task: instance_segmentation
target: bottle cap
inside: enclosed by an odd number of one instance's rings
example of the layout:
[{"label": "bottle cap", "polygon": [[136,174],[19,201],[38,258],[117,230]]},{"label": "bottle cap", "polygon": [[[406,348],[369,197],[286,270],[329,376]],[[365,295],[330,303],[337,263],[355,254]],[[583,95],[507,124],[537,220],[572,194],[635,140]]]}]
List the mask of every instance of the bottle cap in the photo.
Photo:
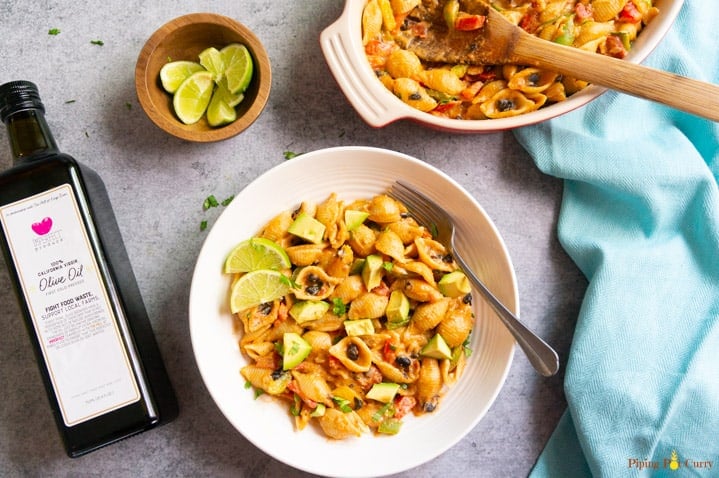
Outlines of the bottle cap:
[{"label": "bottle cap", "polygon": [[4,122],[11,114],[30,109],[38,109],[44,113],[44,106],[40,98],[37,86],[33,83],[29,81],[20,80],[18,81],[13,81],[0,85],[0,120]]}]

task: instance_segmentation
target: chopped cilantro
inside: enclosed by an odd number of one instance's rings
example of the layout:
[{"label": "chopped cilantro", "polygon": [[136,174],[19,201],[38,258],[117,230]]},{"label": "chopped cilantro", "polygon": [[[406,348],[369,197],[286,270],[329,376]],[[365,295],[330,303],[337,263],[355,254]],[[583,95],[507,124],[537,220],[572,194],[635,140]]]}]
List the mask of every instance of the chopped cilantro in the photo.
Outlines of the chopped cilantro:
[{"label": "chopped cilantro", "polygon": [[204,200],[203,205],[203,209],[206,210],[215,207],[219,206],[219,203],[214,195],[210,195]]},{"label": "chopped cilantro", "polygon": [[223,206],[227,206],[231,203],[234,198],[234,195],[231,195],[222,201],[221,204]]},{"label": "chopped cilantro", "polygon": [[65,101],[65,104],[71,104],[76,102],[76,100],[72,99],[74,100],[69,100]]},{"label": "chopped cilantro", "polygon": [[393,263],[391,262],[386,261],[384,262],[383,262],[382,266],[387,272],[391,272],[393,267]]},{"label": "chopped cilantro", "polygon": [[337,396],[333,396],[332,399],[337,405],[341,412],[348,413],[352,411],[352,408],[349,400]]},{"label": "chopped cilantro", "polygon": [[200,230],[203,231],[207,229],[208,224],[207,220],[202,220],[200,224]]},{"label": "chopped cilantro", "polygon": [[335,315],[340,316],[344,315],[346,312],[346,306],[342,300],[343,299],[337,298],[333,298],[332,300],[333,306],[332,311]]},{"label": "chopped cilantro", "polygon": [[103,46],[104,44],[105,43],[101,40],[91,40],[90,43],[94,45]]},{"label": "chopped cilantro", "polygon": [[61,32],[60,29],[56,28],[50,28],[48,32],[49,35],[53,35],[53,36],[57,35]]},{"label": "chopped cilantro", "polygon": [[287,160],[292,159],[298,156],[303,153],[297,153],[290,151],[285,151],[284,154],[284,158]]}]

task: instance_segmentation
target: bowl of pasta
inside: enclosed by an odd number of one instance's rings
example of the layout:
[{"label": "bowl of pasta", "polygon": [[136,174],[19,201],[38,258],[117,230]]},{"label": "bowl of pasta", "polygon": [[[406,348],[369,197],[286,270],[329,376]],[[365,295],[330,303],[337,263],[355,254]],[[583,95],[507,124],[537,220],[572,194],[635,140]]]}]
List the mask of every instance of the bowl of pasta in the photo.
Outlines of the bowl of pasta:
[{"label": "bowl of pasta", "polygon": [[485,133],[512,129],[545,121],[585,105],[605,92],[606,88],[566,75],[562,75],[540,68],[514,64],[488,65],[479,60],[473,63],[470,56],[482,57],[480,50],[457,40],[455,35],[480,35],[487,16],[466,12],[482,11],[488,4],[513,24],[538,37],[564,45],[637,63],[643,61],[659,43],[676,18],[682,5],[683,0],[583,0],[534,2],[529,0],[511,1],[446,0],[438,2],[423,2],[419,0],[347,0],[341,16],[321,33],[320,44],[327,63],[342,92],[363,120],[371,126],[379,128],[398,120],[410,120],[439,130],[472,133]]},{"label": "bowl of pasta", "polygon": [[337,147],[305,153],[266,172],[238,193],[211,229],[199,253],[192,280],[189,305],[190,332],[195,359],[206,388],[227,420],[248,440],[265,453],[297,469],[324,476],[384,476],[413,468],[443,453],[470,432],[490,409],[505,381],[515,348],[513,339],[479,296],[475,297],[450,255],[433,238],[431,227],[417,223],[404,205],[386,193],[397,177],[443,205],[456,219],[458,247],[474,270],[509,308],[518,313],[519,304],[516,280],[507,248],[487,213],[457,182],[427,163],[391,150],[363,147]]}]

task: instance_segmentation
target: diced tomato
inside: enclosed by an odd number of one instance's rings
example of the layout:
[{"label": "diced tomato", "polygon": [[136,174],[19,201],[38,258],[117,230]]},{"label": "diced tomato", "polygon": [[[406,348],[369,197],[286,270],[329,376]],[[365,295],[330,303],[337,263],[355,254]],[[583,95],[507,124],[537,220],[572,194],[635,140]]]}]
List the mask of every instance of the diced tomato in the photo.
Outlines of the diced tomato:
[{"label": "diced tomato", "polygon": [[390,339],[387,339],[383,346],[383,356],[384,360],[388,362],[393,363],[396,357],[395,349],[396,347]]},{"label": "diced tomato", "polygon": [[474,98],[485,83],[482,81],[476,81],[472,83],[460,93],[461,98],[466,101],[469,101]]},{"label": "diced tomato", "polygon": [[430,113],[436,116],[440,116],[450,118],[456,118],[460,115],[461,111],[461,102],[457,101],[453,101],[441,104],[440,104],[433,110]]},{"label": "diced tomato", "polygon": [[593,16],[593,9],[591,4],[577,3],[575,7],[575,20],[577,23],[581,23],[589,19]]},{"label": "diced tomato", "polygon": [[623,10],[619,14],[619,20],[630,23],[639,23],[642,19],[642,15],[637,8],[633,1],[628,1]]},{"label": "diced tomato", "polygon": [[410,396],[398,396],[394,402],[395,413],[394,417],[400,419],[409,413],[413,409],[416,404],[416,399]]},{"label": "diced tomato", "polygon": [[522,18],[519,23],[519,26],[526,31],[530,33],[534,33],[538,29],[540,25],[539,16],[538,12],[534,11],[528,11]]},{"label": "diced tomato", "polygon": [[344,367],[341,361],[335,357],[331,355],[328,358],[328,365],[330,369],[338,370]]},{"label": "diced tomato", "polygon": [[473,31],[482,28],[486,20],[486,16],[482,15],[460,13],[455,21],[454,25],[456,30],[461,31]]}]

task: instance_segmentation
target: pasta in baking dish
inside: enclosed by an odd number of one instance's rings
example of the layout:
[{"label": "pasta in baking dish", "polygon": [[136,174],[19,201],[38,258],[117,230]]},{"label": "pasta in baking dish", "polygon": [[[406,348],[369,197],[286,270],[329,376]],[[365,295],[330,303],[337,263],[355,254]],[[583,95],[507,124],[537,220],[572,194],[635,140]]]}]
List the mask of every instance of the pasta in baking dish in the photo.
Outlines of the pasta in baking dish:
[{"label": "pasta in baking dish", "polygon": [[399,432],[404,416],[432,413],[449,387],[458,380],[466,366],[470,339],[475,320],[469,283],[443,245],[433,239],[431,231],[415,222],[403,204],[386,195],[344,202],[333,193],[320,203],[303,202],[295,211],[284,211],[268,222],[255,236],[273,241],[285,250],[292,266],[279,272],[289,281],[289,293],[275,300],[239,311],[233,317],[241,351],[250,361],[240,371],[248,387],[286,403],[299,431],[314,422],[329,438],[344,439],[368,433],[393,434]]},{"label": "pasta in baking dish", "polygon": [[[466,31],[482,28],[485,18],[463,12],[466,1],[450,0],[369,0],[364,8],[362,22],[362,39],[367,59],[383,85],[408,105],[430,114],[456,119],[479,120],[518,116],[563,100],[587,86],[587,82],[536,68],[517,65],[471,65],[451,63],[430,63],[420,60],[416,54],[401,47],[400,36],[423,36],[432,25],[414,15],[418,6],[423,12],[440,10],[444,22],[456,29]],[[658,14],[652,0],[495,0],[485,2],[503,14],[508,20],[540,38],[589,51],[624,59],[642,28]]]}]

